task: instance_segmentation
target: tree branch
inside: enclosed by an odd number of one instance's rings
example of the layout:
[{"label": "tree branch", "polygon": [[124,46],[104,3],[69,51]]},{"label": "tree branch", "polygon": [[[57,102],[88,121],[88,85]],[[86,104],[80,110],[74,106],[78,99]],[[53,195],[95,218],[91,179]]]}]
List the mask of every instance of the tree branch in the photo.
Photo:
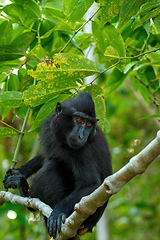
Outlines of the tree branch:
[{"label": "tree branch", "polygon": [[[95,212],[97,208],[104,204],[112,195],[118,193],[124,185],[128,182],[134,177],[139,174],[143,174],[149,165],[160,153],[160,131],[159,131],[156,138],[138,154],[132,158],[130,160],[124,167],[117,172],[110,176],[105,179],[102,185],[98,188],[91,194],[82,198],[80,202],[75,205],[75,211],[71,215],[71,216],[67,218],[65,223],[62,227],[62,231],[58,234],[56,240],[63,240],[67,239],[76,235],[77,230],[87,217],[91,215]],[[10,201],[14,204],[21,204],[25,206],[34,208],[39,210],[44,216],[48,217],[52,211],[50,207],[43,203],[38,199],[34,199],[21,197],[8,192],[0,191],[0,206],[6,201]]]}]

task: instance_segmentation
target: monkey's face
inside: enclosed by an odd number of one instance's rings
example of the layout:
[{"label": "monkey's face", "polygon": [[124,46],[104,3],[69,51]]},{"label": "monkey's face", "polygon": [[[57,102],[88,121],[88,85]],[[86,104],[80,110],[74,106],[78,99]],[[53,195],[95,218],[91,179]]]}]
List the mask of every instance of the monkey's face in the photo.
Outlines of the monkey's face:
[{"label": "monkey's face", "polygon": [[99,120],[88,116],[85,114],[81,112],[74,112],[72,122],[73,120],[73,126],[72,131],[70,131],[66,137],[67,143],[68,144],[70,148],[77,149],[83,147],[87,141],[90,136],[91,135],[93,134],[96,124],[96,122]]}]

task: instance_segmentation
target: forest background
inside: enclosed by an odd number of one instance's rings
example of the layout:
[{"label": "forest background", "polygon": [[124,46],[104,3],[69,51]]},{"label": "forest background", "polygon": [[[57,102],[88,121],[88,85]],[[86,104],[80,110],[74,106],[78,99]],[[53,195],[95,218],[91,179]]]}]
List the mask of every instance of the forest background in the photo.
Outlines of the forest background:
[{"label": "forest background", "polygon": [[[45,1],[22,0],[4,1],[0,0],[0,7],[0,111],[2,120],[0,124],[0,189],[3,190],[2,181],[6,171],[11,165],[17,143],[18,136],[21,130],[24,120],[28,114],[29,118],[25,129],[25,133],[19,149],[17,166],[22,165],[40,150],[38,139],[39,128],[44,118],[52,112],[57,102],[73,96],[78,91],[89,91],[95,100],[97,116],[100,120],[99,124],[107,136],[112,155],[113,168],[115,172],[127,163],[129,159],[141,150],[155,137],[160,125],[159,120],[160,114],[159,110],[160,62],[160,1],[154,0],[121,0],[105,1],[81,0]],[[140,240],[144,238],[148,240],[153,239],[158,240],[160,235],[160,181],[159,168],[160,160],[158,157],[151,165],[143,175],[135,178],[116,195],[111,198],[107,208],[110,239],[114,240],[129,239]],[[23,239],[47,239],[47,235],[43,225],[43,221],[39,213],[31,213],[22,206],[5,203],[0,209],[0,238],[6,240]],[[85,235],[81,239],[96,240],[96,229],[94,233]],[[88,59],[92,50],[95,58],[95,64]],[[94,2],[94,10],[90,16],[86,14]],[[83,79],[94,74],[90,83]],[[87,24],[91,24],[91,31],[87,32],[86,28]],[[54,61],[42,61],[46,56]]]}]

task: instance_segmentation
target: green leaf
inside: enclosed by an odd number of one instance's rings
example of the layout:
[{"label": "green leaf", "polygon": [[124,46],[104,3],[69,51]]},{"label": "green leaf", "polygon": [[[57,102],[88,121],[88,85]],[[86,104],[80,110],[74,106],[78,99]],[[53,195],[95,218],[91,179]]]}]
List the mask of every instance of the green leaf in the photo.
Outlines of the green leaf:
[{"label": "green leaf", "polygon": [[[78,80],[79,78],[83,78],[92,75],[96,73],[99,73],[99,70],[96,64],[92,61],[80,55],[68,54],[63,53],[65,54],[58,54],[54,56],[53,60],[49,60],[44,63],[44,62],[38,64],[37,69],[36,71],[30,70],[27,73],[38,80],[40,80],[53,83],[51,82],[61,81],[63,77],[63,79],[67,79],[68,81],[73,78]],[[49,64],[48,66],[46,65]]]},{"label": "green leaf", "polygon": [[99,118],[99,120],[98,124],[104,132],[105,122],[105,112],[106,110],[104,98],[103,96],[98,96],[98,97],[94,99],[96,114],[96,118]]},{"label": "green leaf", "polygon": [[120,57],[125,57],[126,55],[124,42],[122,37],[115,27],[112,25],[108,23],[109,24],[106,24],[104,28],[105,36],[108,38],[109,42],[109,46],[113,47],[115,51],[117,51]]},{"label": "green leaf", "polygon": [[149,115],[140,119],[140,120],[144,120],[154,118],[160,118],[160,114],[152,114],[154,115]]},{"label": "green leaf", "polygon": [[9,91],[7,92],[1,92],[0,95],[0,105],[4,107],[4,106],[7,107],[16,108],[24,105],[22,98],[22,94],[19,92],[13,91]]},{"label": "green leaf", "polygon": [[103,4],[102,10],[101,17],[103,24],[107,22],[110,22],[114,17],[118,15],[121,7],[124,0],[113,0],[111,1],[104,1],[104,6]]},{"label": "green leaf", "polygon": [[5,6],[3,11],[9,16],[10,16],[13,21],[18,22],[24,23],[25,17],[25,12],[22,6],[18,4],[13,4],[15,3],[11,4]]},{"label": "green leaf", "polygon": [[39,127],[44,119],[50,114],[53,113],[54,108],[55,109],[57,102],[62,102],[68,99],[71,96],[68,94],[63,94],[59,95],[55,98],[43,105],[38,113],[34,123],[32,127],[29,131],[31,131]]},{"label": "green leaf", "polygon": [[103,53],[104,53],[106,49],[109,45],[109,41],[107,37],[105,37],[105,33],[104,32],[102,27],[101,29],[99,22],[97,22],[96,20],[92,22],[92,29],[93,35],[98,47],[101,51]]},{"label": "green leaf", "polygon": [[0,37],[1,35],[0,40],[0,46],[5,45],[7,45],[11,43],[12,39],[12,23],[9,21],[5,21],[1,23],[0,26]]},{"label": "green leaf", "polygon": [[41,46],[42,45],[37,44],[39,45],[37,45],[26,55],[29,57],[33,59],[35,59],[39,62],[42,61],[40,60],[46,56],[46,52],[45,51]]},{"label": "green leaf", "polygon": [[131,17],[135,15],[138,11],[142,4],[143,4],[148,0],[124,0],[120,13],[119,20],[119,28],[121,28],[127,21],[131,19]]},{"label": "green leaf", "polygon": [[119,87],[123,82],[126,77],[126,75],[120,71],[116,68],[115,68],[109,76],[106,83],[105,87],[107,90],[108,94],[109,94]]},{"label": "green leaf", "polygon": [[104,127],[104,132],[106,135],[110,132],[110,128],[111,126],[109,121],[105,118]]},{"label": "green leaf", "polygon": [[138,87],[138,89],[141,95],[145,101],[147,105],[150,103],[150,95],[148,90],[144,85],[140,83]]},{"label": "green leaf", "polygon": [[11,91],[18,91],[19,84],[19,80],[18,75],[14,74],[10,74],[10,76],[8,80],[8,89],[6,90]]},{"label": "green leaf", "polygon": [[17,134],[13,129],[5,127],[0,127],[0,138],[5,137],[11,137],[17,135]]}]

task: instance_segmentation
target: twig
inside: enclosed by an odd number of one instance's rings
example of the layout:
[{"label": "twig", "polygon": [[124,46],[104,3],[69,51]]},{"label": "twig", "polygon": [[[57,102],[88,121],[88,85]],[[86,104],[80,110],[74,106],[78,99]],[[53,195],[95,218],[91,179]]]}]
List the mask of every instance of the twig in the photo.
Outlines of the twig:
[{"label": "twig", "polygon": [[[12,162],[11,168],[14,168],[17,162],[17,158],[19,150],[23,135],[24,135],[24,133],[28,119],[31,109],[31,106],[29,106],[24,120],[21,130],[19,134],[19,136],[16,148],[14,154]],[[36,79],[34,79],[34,83],[32,84],[36,85]]]}]

